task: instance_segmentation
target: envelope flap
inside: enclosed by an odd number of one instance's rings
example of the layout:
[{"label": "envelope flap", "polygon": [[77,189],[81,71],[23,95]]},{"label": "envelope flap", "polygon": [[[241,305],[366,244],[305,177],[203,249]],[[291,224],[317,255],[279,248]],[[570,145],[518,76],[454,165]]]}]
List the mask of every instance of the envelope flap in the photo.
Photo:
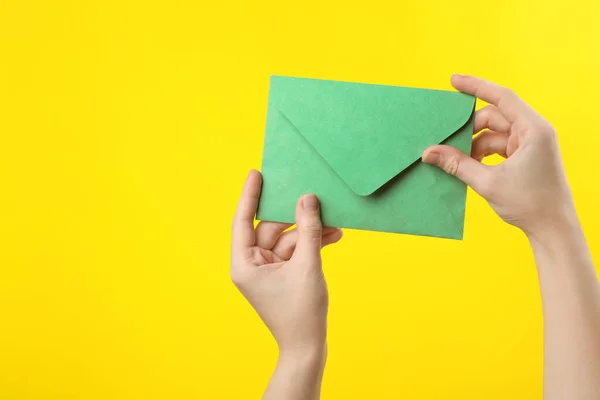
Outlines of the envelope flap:
[{"label": "envelope flap", "polygon": [[270,104],[276,107],[297,129],[315,150],[354,192],[360,195],[371,194],[418,159],[428,146],[440,143],[468,122],[474,110],[475,97],[456,92],[298,78],[282,77],[272,77],[269,98]]}]

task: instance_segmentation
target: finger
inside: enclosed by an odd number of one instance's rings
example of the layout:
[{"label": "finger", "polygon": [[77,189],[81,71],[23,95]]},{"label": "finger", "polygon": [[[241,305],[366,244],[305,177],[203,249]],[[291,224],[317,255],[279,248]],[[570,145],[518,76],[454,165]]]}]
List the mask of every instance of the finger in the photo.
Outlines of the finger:
[{"label": "finger", "polygon": [[485,157],[494,154],[498,154],[506,158],[508,141],[508,135],[489,130],[486,130],[473,139],[471,154],[471,157],[479,161],[480,161]]},{"label": "finger", "polygon": [[261,221],[256,228],[255,233],[255,245],[261,248],[266,249],[272,249],[275,244],[282,233],[294,224],[288,223],[284,223],[265,221]]},{"label": "finger", "polygon": [[486,196],[481,192],[485,190],[485,184],[490,177],[491,171],[488,166],[484,165],[455,148],[447,145],[437,145],[429,148],[424,151],[422,158],[425,163],[431,164],[439,167],[449,174],[456,177],[471,187],[480,194]]},{"label": "finger", "polygon": [[473,95],[491,104],[495,105],[506,119],[512,123],[519,117],[530,113],[531,109],[511,90],[480,78],[472,76],[453,75],[451,79],[452,85],[461,92]]},{"label": "finger", "polygon": [[296,212],[296,222],[298,233],[298,237],[294,257],[307,261],[307,265],[321,265],[316,261],[320,260],[320,256],[322,229],[319,207],[319,201],[314,194],[308,194],[301,197],[297,203]]},{"label": "finger", "polygon": [[321,248],[323,248],[331,244],[337,243],[338,241],[342,239],[343,235],[343,230],[341,229],[335,229],[334,231],[323,235],[322,237]]},{"label": "finger", "polygon": [[233,221],[232,228],[232,251],[240,250],[253,245],[255,240],[254,223],[254,216],[256,212],[261,190],[262,178],[261,173],[255,170],[251,170],[245,182]]},{"label": "finger", "polygon": [[[284,258],[283,255],[287,255],[287,260],[291,257],[295,248],[298,238],[298,229],[295,228],[282,234],[281,235],[271,250],[280,257]],[[327,236],[338,231],[342,230],[338,228],[324,227],[322,231],[322,235],[323,241],[326,235]]]},{"label": "finger", "polygon": [[503,133],[509,133],[511,128],[511,123],[506,120],[506,119],[495,106],[489,105],[475,112],[475,116],[474,125],[474,133],[477,133],[484,129],[491,129],[491,130]]},{"label": "finger", "polygon": [[[272,252],[282,259],[289,260],[292,256],[296,247],[298,236],[297,228],[283,234],[272,249]],[[321,248],[339,241],[343,235],[343,231],[338,228],[329,228],[325,227],[323,231],[321,243]]]},{"label": "finger", "polygon": [[[288,247],[291,245],[295,246],[298,239],[298,230],[299,229],[295,228],[291,230],[283,233],[279,238],[276,243],[272,248],[273,252],[277,249]],[[335,232],[341,230],[340,228],[328,227],[324,227],[322,231],[322,235],[323,237],[327,235]]]}]

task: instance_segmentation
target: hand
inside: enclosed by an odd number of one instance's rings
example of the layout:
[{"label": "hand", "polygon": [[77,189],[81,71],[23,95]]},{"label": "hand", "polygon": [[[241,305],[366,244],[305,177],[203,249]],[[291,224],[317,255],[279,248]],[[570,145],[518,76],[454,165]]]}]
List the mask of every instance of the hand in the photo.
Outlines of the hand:
[{"label": "hand", "polygon": [[326,336],[326,322],[328,307],[328,293],[322,269],[320,250],[324,246],[340,241],[342,235],[342,230],[331,228],[322,229],[317,198],[313,195],[304,195],[298,202],[296,210],[297,229],[283,232],[292,225],[261,221],[255,229],[253,223],[260,195],[262,178],[258,171],[252,170],[246,180],[233,223],[231,255],[231,277],[234,283],[257,312],[269,329],[278,343],[281,353],[293,353],[320,352],[324,351]]},{"label": "hand", "polygon": [[[534,235],[552,226],[559,225],[575,215],[571,194],[564,171],[554,128],[510,90],[476,77],[454,75],[451,81],[456,90],[476,96],[491,104],[476,112],[474,133],[482,131],[473,141],[471,157],[450,146],[438,145],[426,149],[422,158],[424,162],[436,165],[458,178],[470,186],[486,200],[503,220],[522,229],[525,233]],[[486,166],[479,161],[490,154],[498,154],[508,159],[496,166]]]}]

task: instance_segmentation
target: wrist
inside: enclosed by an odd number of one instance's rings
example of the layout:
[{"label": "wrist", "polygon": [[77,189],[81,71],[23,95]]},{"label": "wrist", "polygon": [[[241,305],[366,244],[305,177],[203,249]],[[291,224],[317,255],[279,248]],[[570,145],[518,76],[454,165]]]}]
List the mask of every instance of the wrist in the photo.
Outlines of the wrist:
[{"label": "wrist", "polygon": [[572,211],[566,212],[559,217],[549,220],[533,229],[525,232],[534,252],[534,256],[543,253],[554,258],[568,258],[581,253],[582,251],[587,252],[587,244],[578,218],[574,209]]},{"label": "wrist", "polygon": [[299,367],[315,367],[324,364],[327,356],[327,346],[325,341],[324,341],[313,344],[304,346],[282,347],[279,348],[279,356],[278,363],[283,364],[290,364]]},{"label": "wrist", "polygon": [[522,229],[530,242],[548,246],[556,245],[564,242],[565,238],[570,238],[581,234],[581,226],[576,212],[573,205],[569,204],[550,215],[543,216],[538,214],[532,218],[532,223]]}]

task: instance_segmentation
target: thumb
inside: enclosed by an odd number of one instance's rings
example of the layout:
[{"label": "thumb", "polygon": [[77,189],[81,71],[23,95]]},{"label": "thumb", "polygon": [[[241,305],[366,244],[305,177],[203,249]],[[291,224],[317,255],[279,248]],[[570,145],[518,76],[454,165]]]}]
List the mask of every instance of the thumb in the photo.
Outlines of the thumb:
[{"label": "thumb", "polygon": [[300,258],[312,260],[319,259],[321,246],[322,232],[322,225],[320,217],[319,202],[317,198],[314,194],[308,194],[301,197],[297,203],[296,212],[296,222],[298,233],[298,238],[294,255],[295,258]]},{"label": "thumb", "polygon": [[445,145],[438,145],[427,148],[422,155],[423,162],[436,166],[444,170],[448,174],[456,177],[471,187],[480,194],[480,190],[484,188],[484,183],[490,178],[491,170],[486,166],[457,149],[453,147]]}]

